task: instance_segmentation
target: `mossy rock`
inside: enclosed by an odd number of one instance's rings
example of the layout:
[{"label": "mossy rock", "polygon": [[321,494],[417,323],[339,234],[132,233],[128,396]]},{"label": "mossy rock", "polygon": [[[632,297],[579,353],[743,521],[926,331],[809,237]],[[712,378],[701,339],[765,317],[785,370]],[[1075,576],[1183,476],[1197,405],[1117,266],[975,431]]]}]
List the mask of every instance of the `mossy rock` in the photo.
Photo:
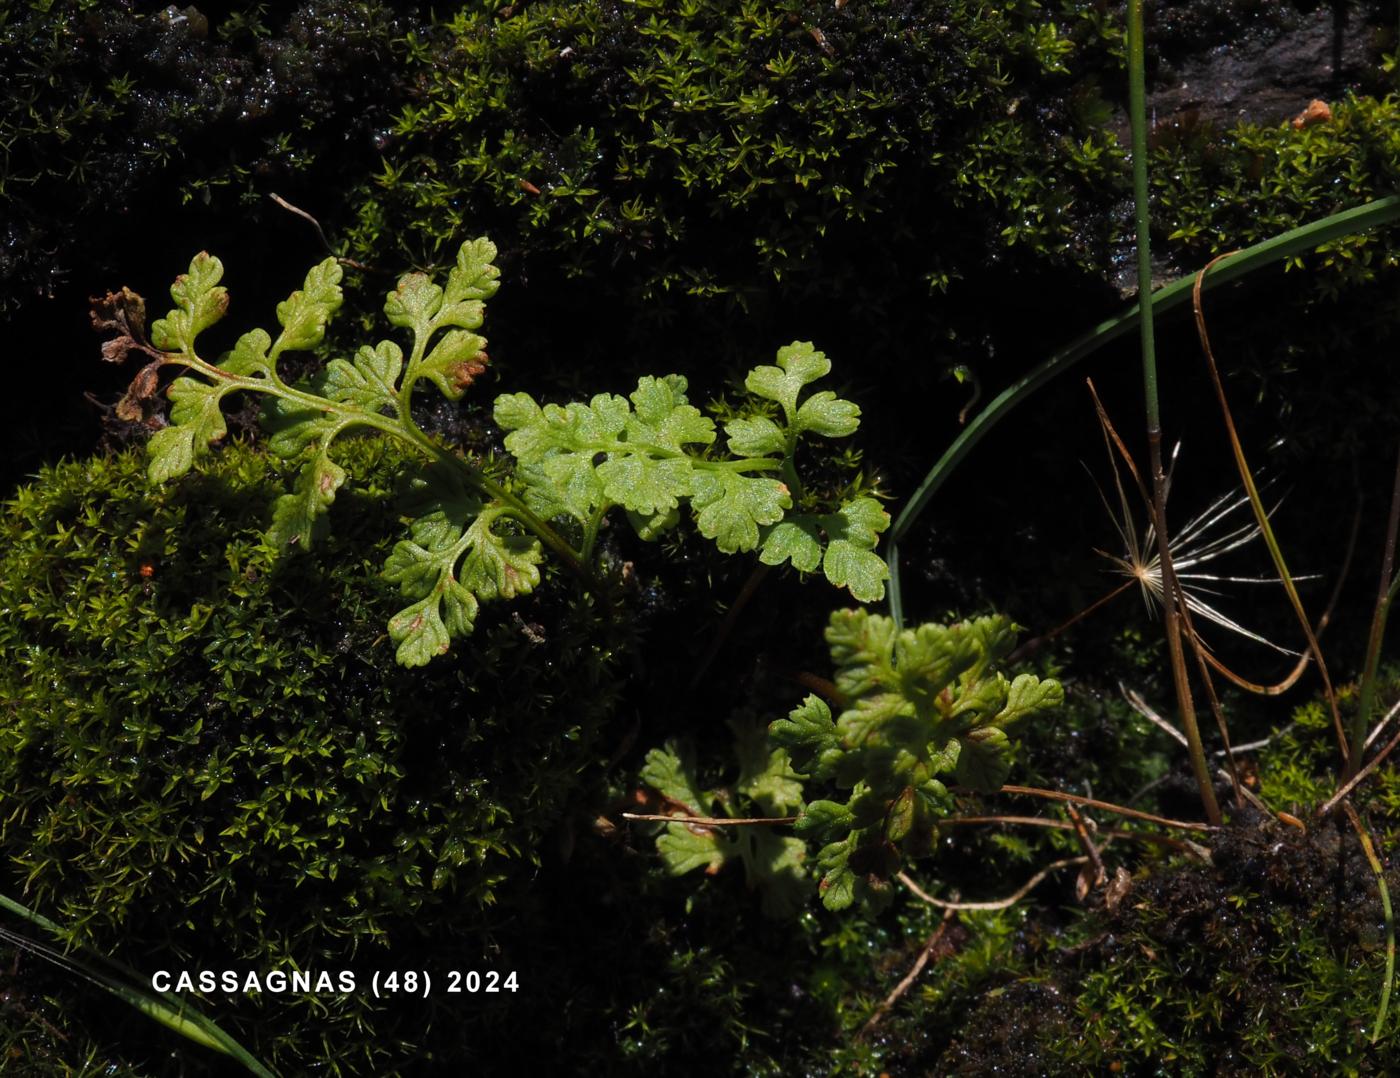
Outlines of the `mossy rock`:
[{"label": "mossy rock", "polygon": [[[1242,124],[1222,131],[1208,124],[1165,130],[1158,138],[1151,165],[1160,221],[1169,239],[1191,263],[1202,264],[1214,255],[1258,243],[1304,223],[1393,193],[1400,181],[1400,101],[1394,95],[1380,99],[1350,96],[1332,104],[1326,119],[1305,126]],[[1400,264],[1400,242],[1393,227],[1330,241],[1311,264],[1327,296],[1346,284],[1369,281]]]},{"label": "mossy rock", "polygon": [[[0,141],[7,147],[0,205],[0,308],[8,313],[99,265],[128,270],[141,251],[132,251],[132,215],[178,214],[182,207],[208,207],[218,214],[242,213],[245,224],[269,185],[294,201],[371,154],[399,94],[404,37],[419,26],[414,4],[389,5],[378,0],[305,0],[273,15],[266,4],[220,4],[208,16],[194,6],[49,0],[41,3],[7,5],[0,13],[0,75],[7,97],[0,105]],[[287,219],[269,203],[278,225]]]},{"label": "mossy rock", "polygon": [[[0,412],[0,479],[6,494],[41,463],[91,450],[96,423],[80,391],[119,392],[120,374],[96,369],[85,299],[125,283],[150,294],[201,247],[218,250],[246,284],[238,302],[268,309],[287,294],[282,281],[262,267],[323,257],[316,231],[267,197],[272,193],[319,216],[334,233],[335,186],[367,177],[410,74],[404,62],[410,36],[428,20],[412,0],[303,0],[287,5],[245,2],[190,5],[159,0],[40,0],[0,4],[0,263],[0,305],[12,343],[50,356],[42,370],[21,371]],[[23,402],[41,391],[50,402],[41,421]],[[72,390],[62,394],[46,392],[55,376]]]},{"label": "mossy rock", "polygon": [[[1168,1072],[1186,1075],[1245,1075],[1389,1073],[1400,1039],[1392,1016],[1378,1043],[1371,1039],[1385,969],[1383,920],[1375,876],[1344,817],[1305,834],[1257,815],[1231,827],[1214,841],[1214,867],[1181,866],[1138,876],[1116,909],[1083,926],[1077,945],[1054,949],[1020,978],[991,990],[940,1061],[938,1074],[998,1075],[1034,1059],[1037,1074]],[[1392,893],[1400,880],[1393,872],[1386,874]]]},{"label": "mossy rock", "polygon": [[[1058,928],[1065,912],[1041,914],[1042,931],[1023,930],[1006,973],[983,982],[981,1003],[969,1010],[951,1044],[929,1052],[921,1062],[932,1074],[987,1075],[1029,1070],[1044,1074],[1163,1073],[1194,1075],[1391,1074],[1400,1055],[1400,1031],[1392,1008],[1377,1036],[1376,1023],[1386,972],[1386,920],[1377,876],[1343,811],[1318,820],[1312,812],[1336,790],[1337,747],[1330,708],[1315,700],[1301,707],[1260,752],[1250,780],[1265,803],[1303,818],[1307,829],[1245,807],[1209,838],[1211,859],[1145,860],[1113,900],[1090,899],[1090,908]],[[1400,878],[1387,854],[1397,840],[1400,779],[1382,766],[1350,798],[1379,852],[1389,895],[1400,892]],[[1394,667],[1380,676],[1381,698],[1392,702],[1400,688]],[[1344,723],[1358,700],[1355,685],[1339,691]]]},{"label": "mossy rock", "polygon": [[[930,6],[906,1],[837,5],[796,0],[775,4],[707,0],[678,7],[653,0],[466,5],[444,22],[433,65],[399,118],[380,171],[360,193],[359,224],[349,233],[352,254],[390,264],[440,261],[469,226],[492,234],[512,275],[530,279],[532,319],[570,327],[582,317],[616,326],[595,344],[569,334],[567,355],[614,363],[658,345],[685,350],[691,333],[699,363],[732,358],[761,340],[808,317],[824,339],[910,366],[909,341],[919,340],[919,357],[948,338],[947,310],[967,310],[1026,264],[1095,275],[1119,227],[1111,212],[1126,191],[1125,155],[1100,124],[1106,108],[1095,84],[1071,69],[1109,64],[1119,31],[1090,4],[1051,13],[1034,4]],[[964,323],[953,350],[975,347]],[[754,337],[733,331],[741,310]]]},{"label": "mossy rock", "polygon": [[[483,618],[470,640],[423,671],[397,668],[383,626],[394,600],[377,574],[396,532],[394,476],[404,463],[382,442],[346,444],[347,464],[367,482],[336,502],[332,535],[314,550],[277,561],[262,539],[271,498],[283,482],[264,454],[234,443],[212,457],[202,473],[163,490],[149,487],[137,453],[61,464],[21,491],[0,518],[0,699],[0,789],[5,789],[3,890],[66,927],[68,939],[148,971],[160,968],[445,969],[458,960],[481,969],[483,931],[520,897],[592,762],[612,750],[599,742],[617,701],[632,629],[563,580]],[[214,996],[213,1013],[263,1057],[289,1069],[388,1073],[428,1027],[431,1010],[375,1002],[367,990],[336,997]]]},{"label": "mossy rock", "polygon": [[[885,429],[952,429],[972,390],[951,385],[947,372],[965,365],[989,393],[1125,303],[1117,288],[1132,284],[1121,24],[1094,5],[856,3],[702,1],[679,8],[646,0],[622,2],[463,5],[421,54],[437,56],[400,114],[375,180],[357,191],[359,222],[348,234],[352,254],[383,265],[441,263],[470,229],[491,233],[516,288],[497,304],[500,370],[556,388],[582,370],[628,368],[664,351],[671,369],[691,374],[746,362],[761,341],[802,333],[837,355],[858,357],[863,404],[891,418]],[[1294,261],[1301,274],[1259,273],[1242,304],[1213,293],[1206,306],[1220,335],[1238,314],[1250,324],[1221,342],[1220,355],[1267,411],[1265,440],[1288,436],[1289,453],[1312,456],[1373,438],[1397,399],[1375,355],[1395,318],[1393,278],[1400,247],[1394,227],[1335,241]],[[1305,127],[1163,123],[1153,137],[1153,248],[1170,275],[1192,272],[1214,256],[1393,192],[1400,163],[1394,98],[1334,97],[1331,120]],[[1258,5],[1227,4],[1226,25],[1243,34],[1261,20]],[[1174,34],[1167,43],[1177,58],[1201,47],[1201,36]],[[901,468],[908,437],[871,455]],[[1281,28],[1306,5],[1287,1],[1268,8]],[[930,448],[894,480],[912,488]],[[1079,418],[1053,415],[1044,438]],[[579,334],[583,324],[608,326],[606,334]]]},{"label": "mossy rock", "polygon": [[[1368,466],[1376,441],[1387,439],[1400,403],[1400,387],[1384,357],[1392,354],[1400,311],[1400,225],[1392,224],[1335,239],[1286,263],[1286,272],[1261,274],[1232,299],[1226,293],[1204,301],[1214,352],[1237,386],[1230,391],[1235,402],[1257,399],[1266,405],[1258,441],[1284,436],[1275,452],[1296,475],[1298,466],[1316,462],[1333,475],[1356,459]],[[1157,231],[1180,271],[1195,271],[1215,256],[1247,247],[1341,210],[1393,195],[1400,185],[1400,97],[1349,97],[1332,103],[1330,119],[1297,129],[1287,123],[1269,126],[1243,124],[1223,132],[1206,125],[1165,134],[1152,160]],[[1388,484],[1389,464],[1381,464],[1367,483]]]}]

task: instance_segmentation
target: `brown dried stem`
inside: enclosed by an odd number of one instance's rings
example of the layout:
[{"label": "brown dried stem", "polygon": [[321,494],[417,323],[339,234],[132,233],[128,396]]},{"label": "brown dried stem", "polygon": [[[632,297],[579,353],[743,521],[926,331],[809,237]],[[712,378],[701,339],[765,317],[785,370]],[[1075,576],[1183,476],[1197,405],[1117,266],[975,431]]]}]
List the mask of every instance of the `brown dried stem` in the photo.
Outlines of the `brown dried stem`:
[{"label": "brown dried stem", "polygon": [[712,827],[770,825],[789,825],[795,823],[799,817],[794,816],[771,818],[721,818],[675,814],[642,814],[626,812],[620,814],[624,820],[681,823],[689,826]]},{"label": "brown dried stem", "polygon": [[1174,820],[1124,806],[1077,795],[1046,789],[1007,784],[1001,787],[1000,792],[1032,796],[1100,809],[1131,818],[1138,819],[1175,829],[1202,832],[1213,832],[1219,830],[1219,825],[1214,824]]},{"label": "brown dried stem", "polygon": [[[1329,673],[1315,632],[1300,599],[1247,462],[1211,346],[1201,303],[1202,283],[1206,273],[1218,262],[1236,252],[1230,252],[1214,259],[1197,274],[1192,296],[1193,307],[1198,334],[1222,414],[1224,424],[1239,474],[1276,569],[1305,635],[1309,652],[1313,657],[1323,681],[1325,695],[1332,715],[1340,749],[1347,764],[1347,773],[1354,772],[1355,766],[1351,760],[1353,747],[1349,746]],[[1360,745],[1355,745],[1355,753],[1359,755]]]},{"label": "brown dried stem", "polygon": [[948,909],[939,925],[921,948],[920,954],[907,974],[879,1005],[859,1033],[859,1039],[869,1035],[896,1003],[912,986],[927,964],[933,957],[957,910]]},{"label": "brown dried stem", "polygon": [[1002,899],[980,902],[962,902],[937,899],[921,889],[917,883],[904,872],[897,873],[896,878],[921,900],[938,908],[950,911],[990,911],[1006,909],[1018,902],[1050,875],[1062,868],[1090,863],[1089,856],[1080,856],[1056,861],[1044,867],[1013,893]]}]

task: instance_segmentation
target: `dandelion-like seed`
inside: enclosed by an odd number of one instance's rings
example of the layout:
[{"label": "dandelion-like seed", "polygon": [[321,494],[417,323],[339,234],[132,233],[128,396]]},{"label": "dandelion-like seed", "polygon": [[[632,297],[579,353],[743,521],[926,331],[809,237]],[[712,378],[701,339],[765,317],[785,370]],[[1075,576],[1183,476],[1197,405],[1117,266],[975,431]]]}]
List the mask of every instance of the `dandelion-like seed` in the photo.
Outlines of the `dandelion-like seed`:
[{"label": "dandelion-like seed", "polygon": [[[1239,524],[1238,511],[1250,505],[1249,497],[1238,489],[1217,498],[1169,539],[1168,549],[1185,604],[1191,614],[1283,654],[1298,655],[1234,621],[1203,597],[1222,595],[1219,584],[1278,584],[1278,578],[1223,575],[1202,571],[1205,566],[1241,548],[1262,535],[1262,529],[1254,519]],[[1124,555],[1095,550],[1112,564],[1114,573],[1137,582],[1150,612],[1154,612],[1164,604],[1164,590],[1160,554],[1154,524],[1149,520],[1140,532],[1136,526],[1111,449],[1110,457],[1120,509],[1116,514],[1100,488],[1099,493],[1122,544]],[[1180,450],[1179,443],[1171,456],[1173,469]],[[1279,508],[1276,503],[1269,515]]]}]

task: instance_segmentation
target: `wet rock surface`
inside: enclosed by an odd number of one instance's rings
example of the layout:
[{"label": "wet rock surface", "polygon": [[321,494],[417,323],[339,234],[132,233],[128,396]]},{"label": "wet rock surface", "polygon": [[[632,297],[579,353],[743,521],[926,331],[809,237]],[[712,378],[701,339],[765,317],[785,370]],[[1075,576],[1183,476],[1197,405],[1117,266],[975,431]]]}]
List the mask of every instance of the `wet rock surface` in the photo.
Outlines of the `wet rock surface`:
[{"label": "wet rock surface", "polygon": [[[1234,38],[1217,38],[1214,43],[1172,28],[1171,8],[1166,11],[1162,60],[1156,72],[1148,103],[1157,123],[1207,123],[1220,127],[1241,123],[1276,124],[1295,117],[1314,99],[1333,99],[1349,91],[1362,90],[1375,78],[1377,30],[1382,21],[1379,5],[1335,5],[1302,12],[1277,4],[1282,10],[1245,19]],[[1192,46],[1173,53],[1178,41]]]}]

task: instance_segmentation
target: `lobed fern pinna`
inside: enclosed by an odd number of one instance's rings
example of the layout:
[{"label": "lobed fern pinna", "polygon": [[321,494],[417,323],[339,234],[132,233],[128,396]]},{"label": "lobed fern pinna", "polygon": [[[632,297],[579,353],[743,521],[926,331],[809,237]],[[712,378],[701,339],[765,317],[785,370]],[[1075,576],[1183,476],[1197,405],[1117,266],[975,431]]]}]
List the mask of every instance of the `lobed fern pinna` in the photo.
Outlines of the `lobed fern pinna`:
[{"label": "lobed fern pinna", "polygon": [[541,405],[524,392],[498,396],[493,413],[518,467],[506,482],[424,432],[411,414],[415,389],[428,385],[455,402],[487,368],[486,340],[477,333],[499,280],[494,244],[480,238],[463,244],[443,285],[416,271],[402,277],[383,305],[389,323],[412,338],[407,352],[392,339],[364,345],[350,358],[333,358],[308,378],[288,383],[278,370],[285,353],[318,349],[342,300],[340,264],[332,257],[309,270],[302,288],[276,307],[280,333],[251,329],[215,362],[196,351],[197,337],[223,317],[229,304],[219,259],[201,252],[170,289],[176,306],[144,336],[144,304],[129,290],[108,297],[96,318],[120,334],[103,349],[108,358],[123,358],[134,349],[150,356],[117,411],[136,416],[157,393],[166,366],[184,370],[169,385],[170,421],[150,438],[150,478],[165,483],[188,473],[200,455],[226,435],[224,399],[238,392],[260,392],[271,452],[300,466],[293,488],[275,500],[267,539],[282,550],[309,547],[326,526],[326,513],[349,476],[334,454],[338,439],[363,434],[385,435],[411,446],[424,463],[408,481],[408,536],[396,545],[382,571],[408,602],[387,623],[401,665],[423,666],[471,631],[481,602],[528,593],[538,586],[545,548],[589,582],[597,580],[596,543],[600,524],[611,509],[622,509],[642,539],[653,539],[678,525],[684,502],[699,532],[725,553],[757,551],[762,562],[822,574],[862,602],[882,599],[888,570],[874,550],[890,519],[875,499],[857,493],[816,507],[803,493],[795,458],[805,437],[846,438],[859,428],[860,409],[829,390],[809,390],[830,371],[830,361],[809,343],[795,341],[746,377],[752,407],[723,424],[723,442],[714,422],[688,402],[682,376],[643,377],[629,397],[603,393],[586,402]]}]

